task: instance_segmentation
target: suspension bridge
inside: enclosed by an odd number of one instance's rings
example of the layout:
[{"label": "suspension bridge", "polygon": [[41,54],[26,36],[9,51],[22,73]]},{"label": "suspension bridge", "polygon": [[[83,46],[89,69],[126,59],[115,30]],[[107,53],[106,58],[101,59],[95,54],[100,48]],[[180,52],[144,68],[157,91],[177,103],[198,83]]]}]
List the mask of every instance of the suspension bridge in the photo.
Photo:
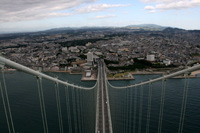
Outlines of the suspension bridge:
[{"label": "suspension bridge", "polygon": [[[85,87],[73,84],[55,77],[52,77],[39,71],[36,71],[9,60],[3,57],[0,57],[1,68],[2,72],[2,79],[0,83],[0,89],[7,127],[6,131],[16,133],[15,121],[12,108],[13,106],[9,101],[8,89],[4,72],[4,67],[7,66],[32,75],[36,77],[38,94],[43,132],[46,133],[51,132],[51,128],[47,113],[48,111],[48,106],[46,106],[43,81],[46,80],[50,81],[54,83],[57,116],[58,124],[58,131],[61,133],[67,132],[72,133],[88,133],[92,132],[99,133],[130,133],[139,132],[137,133],[146,132],[146,133],[153,132],[168,132],[163,124],[164,120],[164,110],[167,106],[166,103],[168,87],[167,89],[168,79],[181,75],[185,75],[185,79],[181,81],[181,99],[178,99],[180,104],[176,104],[180,107],[180,114],[176,116],[177,121],[173,126],[177,128],[173,130],[179,133],[184,132],[184,126],[188,98],[189,84],[189,79],[188,75],[189,73],[200,69],[200,65],[198,65],[170,74],[138,83],[124,86],[115,86],[107,80],[105,65],[102,59],[98,61],[98,75],[96,84],[92,87]],[[65,108],[66,112],[63,113],[63,105],[61,99],[62,89],[65,91]],[[177,87],[174,85],[174,89],[169,88],[169,90],[176,91]],[[157,89],[159,94],[154,94],[155,88]],[[159,106],[157,111],[154,106]],[[158,118],[152,118],[153,114]],[[119,94],[119,98],[115,96]],[[66,113],[66,117],[62,116]]]}]

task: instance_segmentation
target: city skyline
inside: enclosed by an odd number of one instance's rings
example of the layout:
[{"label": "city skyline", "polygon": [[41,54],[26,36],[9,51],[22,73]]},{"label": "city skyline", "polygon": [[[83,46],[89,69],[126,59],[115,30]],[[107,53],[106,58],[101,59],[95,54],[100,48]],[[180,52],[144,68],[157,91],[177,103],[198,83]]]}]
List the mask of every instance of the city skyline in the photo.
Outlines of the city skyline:
[{"label": "city skyline", "polygon": [[163,26],[176,27],[185,29],[189,30],[196,29],[200,29],[200,25],[198,23],[200,20],[200,0],[140,0],[134,1],[128,0],[124,1],[120,0],[112,0],[108,1],[102,0],[76,0],[72,1],[66,0],[45,0],[41,1],[37,0],[28,0],[26,1],[22,0],[16,1],[6,0],[2,0],[0,3],[0,25],[1,33],[14,32],[39,31],[53,28],[66,27],[98,26],[106,26],[121,27],[129,25],[148,24],[155,24]]}]

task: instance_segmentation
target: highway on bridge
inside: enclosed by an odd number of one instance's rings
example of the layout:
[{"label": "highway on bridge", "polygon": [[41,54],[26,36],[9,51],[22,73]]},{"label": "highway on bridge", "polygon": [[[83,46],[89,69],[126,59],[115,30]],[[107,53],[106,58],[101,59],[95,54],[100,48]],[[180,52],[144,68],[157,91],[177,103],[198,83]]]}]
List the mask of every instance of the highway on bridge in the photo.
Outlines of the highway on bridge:
[{"label": "highway on bridge", "polygon": [[97,98],[96,122],[96,133],[111,133],[113,132],[112,127],[111,117],[110,112],[110,108],[108,92],[106,80],[105,65],[103,61],[104,60],[99,60],[98,65],[98,72],[99,76],[98,81],[99,79],[98,83]]}]

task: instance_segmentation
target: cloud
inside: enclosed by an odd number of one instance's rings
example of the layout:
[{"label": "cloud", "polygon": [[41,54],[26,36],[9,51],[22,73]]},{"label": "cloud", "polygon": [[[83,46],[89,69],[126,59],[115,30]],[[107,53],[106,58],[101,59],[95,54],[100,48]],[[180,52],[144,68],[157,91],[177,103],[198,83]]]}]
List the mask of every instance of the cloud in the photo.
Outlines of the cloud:
[{"label": "cloud", "polygon": [[95,0],[51,0],[1,0],[0,3],[0,22],[11,22],[28,20],[32,20],[51,17],[67,16],[72,15],[72,13],[66,12],[64,12],[64,10],[73,8],[85,3],[91,3],[95,1]]},{"label": "cloud", "polygon": [[162,10],[178,9],[192,8],[200,6],[200,0],[189,0],[191,1],[187,0],[183,0],[185,1],[178,1],[165,4],[160,4],[156,5],[156,8]]},{"label": "cloud", "polygon": [[100,19],[109,18],[116,17],[116,15],[108,15],[106,16],[96,16],[95,19]]},{"label": "cloud", "polygon": [[182,1],[180,0],[141,0],[142,2],[147,3],[168,3],[178,1]]},{"label": "cloud", "polygon": [[155,6],[147,6],[143,9],[147,10],[151,11],[150,12],[158,10],[163,10],[161,11],[170,10],[177,10],[191,8],[199,7],[200,5],[200,0],[172,0],[174,1],[170,0],[143,0],[141,1],[146,2],[155,3]]},{"label": "cloud", "polygon": [[77,13],[88,13],[102,11],[106,10],[110,8],[119,7],[123,7],[130,6],[130,4],[117,4],[113,5],[105,4],[99,4],[95,5],[92,5],[86,6],[76,10]]},{"label": "cloud", "polygon": [[147,6],[143,9],[148,10],[155,10],[155,7],[151,6]]}]

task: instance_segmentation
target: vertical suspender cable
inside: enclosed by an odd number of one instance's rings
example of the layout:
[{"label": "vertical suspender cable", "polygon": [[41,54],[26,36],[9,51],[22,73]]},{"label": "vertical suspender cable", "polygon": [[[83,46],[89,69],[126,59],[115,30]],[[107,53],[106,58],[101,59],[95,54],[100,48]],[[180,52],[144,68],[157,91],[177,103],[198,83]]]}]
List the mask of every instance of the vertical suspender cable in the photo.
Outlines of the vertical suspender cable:
[{"label": "vertical suspender cable", "polygon": [[42,82],[42,78],[39,78],[40,83],[40,87],[41,95],[42,103],[44,114],[44,120],[46,128],[46,132],[48,133],[48,127],[46,113],[45,104],[44,100],[43,89]]},{"label": "vertical suspender cable", "polygon": [[164,105],[165,95],[166,83],[166,79],[163,79],[162,81],[161,96],[160,109],[159,116],[158,129],[158,133],[161,133],[162,129],[162,121],[163,117]]},{"label": "vertical suspender cable", "polygon": [[180,117],[179,126],[178,133],[182,133],[180,132],[181,130],[182,122],[183,112],[185,100],[186,87],[187,85],[186,86],[187,82],[186,78],[187,78],[185,75],[185,80],[183,92],[182,104],[181,109]]},{"label": "vertical suspender cable", "polygon": [[65,91],[66,99],[66,103],[67,113],[68,121],[69,133],[72,133],[72,129],[71,120],[70,105],[69,98],[69,93],[68,88],[69,90],[68,86],[65,86]]},{"label": "vertical suspender cable", "polygon": [[79,105],[80,109],[80,125],[81,129],[80,127],[81,130],[79,131],[83,133],[84,132],[83,127],[84,129],[83,124],[83,118],[84,120],[83,114],[82,101],[83,100],[82,97],[82,90],[80,90],[79,97],[79,103],[80,107]]},{"label": "vertical suspender cable", "polygon": [[187,74],[186,77],[187,75],[187,80],[186,89],[185,100],[183,112],[183,118],[182,122],[181,131],[180,132],[182,133],[183,132],[183,128],[185,115],[186,107],[188,94],[189,84],[189,78]]},{"label": "vertical suspender cable", "polygon": [[136,127],[136,119],[137,105],[137,87],[135,87],[134,96],[134,115],[133,128],[133,132],[135,133]]},{"label": "vertical suspender cable", "polygon": [[125,109],[126,99],[127,89],[125,89],[125,98],[123,98],[123,133],[125,133]]},{"label": "vertical suspender cable", "polygon": [[182,101],[182,105],[181,110],[180,119],[178,133],[182,133],[184,121],[185,112],[186,108],[187,98],[188,91],[188,87],[189,81],[188,76],[186,73],[185,80],[184,89]]},{"label": "vertical suspender cable", "polygon": [[10,124],[9,123],[7,111],[6,107],[5,103],[6,105],[4,98],[4,96],[2,86],[0,81],[0,87],[2,99],[5,113],[6,119],[7,124],[9,133],[11,133]]},{"label": "vertical suspender cable", "polygon": [[63,127],[62,120],[61,107],[60,102],[60,98],[58,84],[59,83],[55,83],[55,89],[56,97],[57,107],[58,115],[59,125],[60,133],[63,133]]},{"label": "vertical suspender cable", "polygon": [[152,92],[152,83],[149,83],[149,90],[148,103],[147,117],[146,129],[146,133],[149,133],[149,126],[150,120],[151,106]]},{"label": "vertical suspender cable", "polygon": [[129,104],[128,103],[129,97],[128,96],[129,88],[127,88],[126,91],[126,109],[125,113],[126,111],[125,118],[126,121],[125,126],[125,130],[126,128],[125,133],[129,132],[128,131],[128,108]]},{"label": "vertical suspender cable", "polygon": [[130,108],[129,119],[129,133],[133,133],[131,131],[132,127],[131,129],[132,121],[132,99],[133,101],[132,97],[133,93],[132,95],[133,91],[133,88],[130,88],[130,106],[129,104]]},{"label": "vertical suspender cable", "polygon": [[81,111],[80,108],[81,110],[80,105],[80,89],[77,89],[77,109],[78,113],[77,111],[78,115],[78,128],[80,133],[81,131],[81,113],[80,115]]},{"label": "vertical suspender cable", "polygon": [[44,132],[44,133],[48,132],[46,130],[45,120],[44,117],[44,113],[42,101],[41,92],[40,86],[39,77],[37,77],[37,80],[38,92],[40,104],[41,113],[43,126]]},{"label": "vertical suspender cable", "polygon": [[7,92],[7,88],[4,74],[4,70],[2,70],[2,75],[3,81],[5,92],[5,94],[7,102],[8,109],[11,123],[11,125],[13,133],[15,133],[15,131],[12,117],[12,113],[11,112],[9,100]]},{"label": "vertical suspender cable", "polygon": [[72,99],[73,111],[74,115],[73,113],[74,125],[74,132],[77,133],[77,125],[76,112],[76,107],[75,96],[75,92],[76,88],[75,90],[73,86],[72,88]]},{"label": "vertical suspender cable", "polygon": [[129,106],[129,103],[130,99],[129,94],[129,90],[131,89],[127,88],[126,101],[126,133],[128,133],[129,122],[128,124],[130,116],[129,118],[128,116],[130,110],[129,109],[130,104]]},{"label": "vertical suspender cable", "polygon": [[[94,113],[95,121],[94,124],[96,122],[96,118],[97,108],[96,109],[97,103],[97,86],[93,89],[94,93],[94,108],[95,112]],[[94,126],[96,127],[96,123]],[[98,79],[97,78],[97,80],[98,80]],[[96,132],[96,129],[95,130]]]},{"label": "vertical suspender cable", "polygon": [[82,117],[81,122],[82,120],[81,124],[82,122],[82,132],[85,133],[85,127],[84,129],[85,119],[85,112],[83,106],[84,108],[84,101],[83,103],[84,98],[83,97],[83,92],[85,91],[81,91],[80,100],[81,98],[81,109]]},{"label": "vertical suspender cable", "polygon": [[141,133],[142,120],[142,116],[143,108],[142,110],[143,104],[143,87],[141,84],[140,93],[140,104],[139,117],[139,122],[138,133]]}]

